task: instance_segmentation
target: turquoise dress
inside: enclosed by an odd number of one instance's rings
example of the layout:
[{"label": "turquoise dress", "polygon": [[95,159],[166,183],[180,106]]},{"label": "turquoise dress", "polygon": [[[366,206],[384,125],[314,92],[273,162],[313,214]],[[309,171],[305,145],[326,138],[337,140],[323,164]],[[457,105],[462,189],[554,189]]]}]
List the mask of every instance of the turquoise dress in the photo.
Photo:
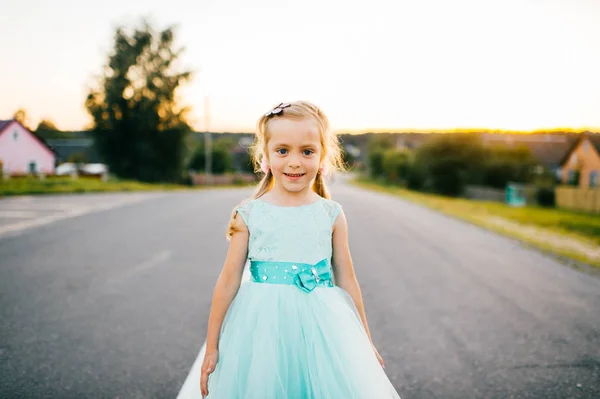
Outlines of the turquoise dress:
[{"label": "turquoise dress", "polygon": [[243,281],[224,319],[219,341],[219,358],[215,369],[208,380],[209,399],[300,399],[399,398],[374,353],[352,298],[345,290],[335,285],[331,268],[332,244],[332,226],[342,207],[336,202],[322,198],[313,203],[294,207],[277,206],[260,199],[246,201],[236,209],[249,228],[248,260],[245,275],[248,281]]}]

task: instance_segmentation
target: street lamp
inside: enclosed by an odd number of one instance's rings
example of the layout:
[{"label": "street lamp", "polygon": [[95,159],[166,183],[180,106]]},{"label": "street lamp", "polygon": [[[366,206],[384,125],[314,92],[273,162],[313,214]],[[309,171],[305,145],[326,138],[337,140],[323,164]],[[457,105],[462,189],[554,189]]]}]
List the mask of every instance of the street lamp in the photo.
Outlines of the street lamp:
[{"label": "street lamp", "polygon": [[207,185],[212,183],[211,173],[212,159],[212,137],[210,131],[210,111],[209,96],[204,96],[204,115],[205,133],[204,137],[205,145],[205,165],[206,183]]}]

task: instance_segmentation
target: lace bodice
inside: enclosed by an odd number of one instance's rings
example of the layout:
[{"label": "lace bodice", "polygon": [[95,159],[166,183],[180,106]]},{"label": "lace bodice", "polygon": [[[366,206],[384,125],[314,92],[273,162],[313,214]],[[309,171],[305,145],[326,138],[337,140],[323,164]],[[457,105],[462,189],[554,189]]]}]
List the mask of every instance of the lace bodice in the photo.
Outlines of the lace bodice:
[{"label": "lace bodice", "polygon": [[300,206],[288,207],[271,204],[259,198],[244,202],[236,208],[249,229],[248,259],[252,260],[309,263],[313,264],[325,258],[331,261],[332,251],[332,227],[341,209],[341,205],[335,201],[322,198],[313,203]]}]

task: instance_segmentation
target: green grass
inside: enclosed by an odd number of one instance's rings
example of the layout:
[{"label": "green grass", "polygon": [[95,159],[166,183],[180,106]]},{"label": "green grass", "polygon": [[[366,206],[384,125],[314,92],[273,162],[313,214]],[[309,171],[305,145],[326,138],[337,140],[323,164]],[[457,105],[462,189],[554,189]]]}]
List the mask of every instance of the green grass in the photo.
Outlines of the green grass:
[{"label": "green grass", "polygon": [[[192,186],[172,184],[146,183],[135,181],[112,179],[105,182],[97,179],[85,178],[73,179],[69,177],[53,177],[42,180],[35,178],[23,177],[25,178],[15,178],[7,180],[0,180],[0,197],[6,196],[72,193],[111,192],[146,191],[185,190],[192,190],[206,188],[209,186]],[[240,185],[231,185],[225,186],[220,185],[217,187],[231,187]]]},{"label": "green grass", "polygon": [[[580,244],[590,248],[600,248],[600,215],[556,209],[536,207],[515,208],[497,202],[477,201],[460,198],[450,198],[437,195],[421,193],[390,185],[375,183],[371,180],[359,178],[352,182],[358,186],[369,189],[393,194],[444,213],[520,240],[526,243],[555,254],[580,261],[600,268],[600,258],[596,256],[590,256],[590,251],[574,249]],[[564,241],[564,249],[556,244],[558,239]]]}]

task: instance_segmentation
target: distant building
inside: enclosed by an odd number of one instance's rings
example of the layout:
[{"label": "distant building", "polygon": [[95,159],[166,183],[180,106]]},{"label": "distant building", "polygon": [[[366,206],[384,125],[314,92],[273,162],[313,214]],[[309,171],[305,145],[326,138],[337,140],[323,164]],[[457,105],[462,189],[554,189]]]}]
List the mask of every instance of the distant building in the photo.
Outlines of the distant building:
[{"label": "distant building", "polygon": [[54,174],[56,162],[56,152],[45,141],[26,128],[25,128],[18,120],[13,119],[11,120],[0,120],[0,170],[3,174],[14,175],[37,174]]},{"label": "distant building", "polygon": [[572,146],[565,155],[561,161],[562,171],[562,183],[569,184],[577,185],[582,188],[598,188],[600,181],[600,135],[596,134],[582,133],[578,140]]},{"label": "distant building", "polygon": [[573,134],[504,134],[484,133],[482,136],[482,143],[486,146],[491,146],[501,144],[511,147],[526,147],[537,162],[548,170],[559,180],[562,175],[561,162],[565,155],[577,139],[577,136]]},{"label": "distant building", "polygon": [[55,151],[57,155],[59,163],[77,161],[75,162],[92,163],[98,163],[102,161],[93,144],[93,139],[89,137],[75,137],[77,138],[59,139],[47,139],[46,141]]},{"label": "distant building", "polygon": [[429,139],[434,136],[430,134],[408,133],[401,133],[396,135],[396,139],[395,144],[396,149],[405,150],[415,150],[422,145]]}]

